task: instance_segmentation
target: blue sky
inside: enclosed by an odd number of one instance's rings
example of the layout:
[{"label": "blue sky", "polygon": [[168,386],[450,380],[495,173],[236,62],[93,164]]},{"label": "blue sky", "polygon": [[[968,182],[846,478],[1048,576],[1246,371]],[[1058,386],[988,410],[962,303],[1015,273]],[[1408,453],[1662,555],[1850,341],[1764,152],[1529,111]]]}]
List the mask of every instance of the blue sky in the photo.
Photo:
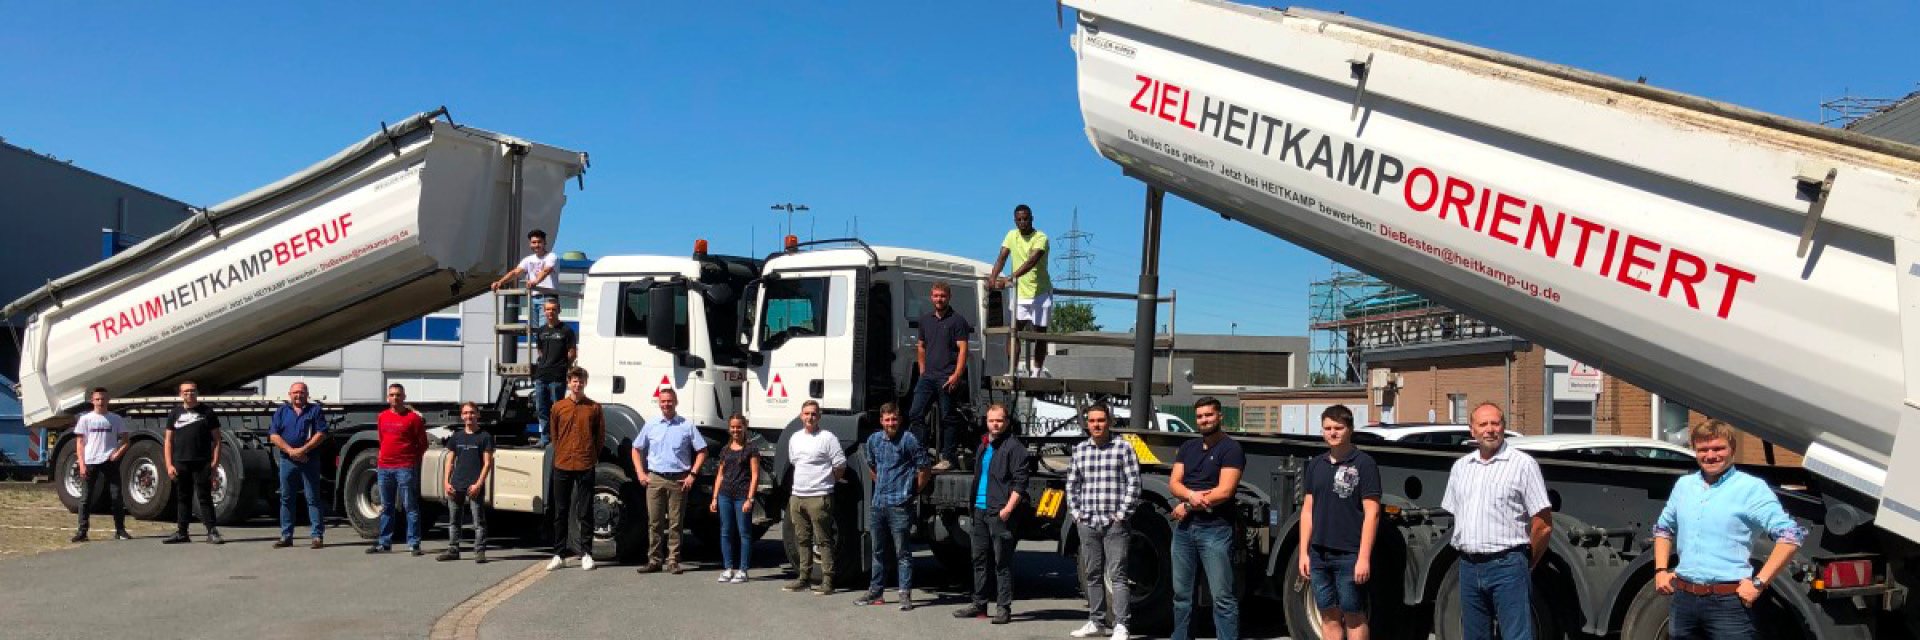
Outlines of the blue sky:
[{"label": "blue sky", "polygon": [[[766,251],[777,233],[772,203],[801,202],[813,209],[796,227],[838,237],[854,223],[871,242],[933,249],[991,261],[1017,202],[1034,206],[1040,226],[1059,238],[1077,206],[1100,289],[1131,290],[1137,275],[1142,187],[1092,151],[1082,133],[1066,30],[1056,26],[1054,4],[1035,0],[934,3],[625,3],[576,7],[527,3],[384,3],[380,13],[352,4],[58,3],[0,0],[0,137],[198,206],[210,205],[299,169],[407,114],[447,104],[459,121],[591,153],[594,166],[568,207],[558,246],[591,254],[684,253],[699,236],[727,254]],[[1843,94],[1897,97],[1917,88],[1909,38],[1920,29],[1920,3],[1671,3],[1329,1],[1316,7],[1453,39],[1809,120],[1820,118],[1819,102]],[[1329,274],[1329,261],[1188,204],[1169,200],[1162,284],[1179,290],[1181,331],[1304,335],[1307,283]],[[1131,326],[1131,307],[1111,306],[1099,312],[1109,330]]]}]

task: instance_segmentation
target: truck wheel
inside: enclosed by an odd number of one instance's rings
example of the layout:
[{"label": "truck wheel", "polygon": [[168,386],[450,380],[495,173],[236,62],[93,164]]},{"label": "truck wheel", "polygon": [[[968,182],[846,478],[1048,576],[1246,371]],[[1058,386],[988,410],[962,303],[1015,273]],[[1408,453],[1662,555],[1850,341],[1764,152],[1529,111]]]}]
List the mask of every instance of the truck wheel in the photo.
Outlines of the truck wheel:
[{"label": "truck wheel", "polygon": [[216,523],[224,525],[233,524],[245,520],[257,498],[257,482],[252,483],[242,480],[242,464],[239,453],[234,447],[222,445],[221,464],[214,471],[212,493]]},{"label": "truck wheel", "polygon": [[1131,540],[1128,553],[1129,610],[1132,623],[1129,628],[1156,634],[1170,632],[1172,619],[1172,573],[1171,560],[1172,530],[1168,512],[1155,503],[1145,503],[1135,510],[1130,519]]},{"label": "truck wheel", "polygon": [[[1461,616],[1462,604],[1460,592],[1459,565],[1457,561],[1448,570],[1440,585],[1435,601],[1433,624],[1434,635],[1440,640],[1463,640],[1468,637],[1463,632]],[[1563,637],[1552,614],[1552,604],[1542,593],[1540,581],[1533,582],[1531,614],[1534,633],[1533,637],[1542,640],[1558,640]]]},{"label": "truck wheel", "polygon": [[942,510],[936,517],[940,519],[941,526],[949,535],[944,539],[934,537],[929,546],[938,562],[954,583],[965,588],[971,588],[971,550],[969,533],[959,525],[960,512],[956,510]]},{"label": "truck wheel", "polygon": [[159,443],[151,440],[143,440],[131,445],[122,460],[122,480],[125,485],[123,494],[130,515],[143,520],[157,520],[164,519],[172,514],[172,480],[166,473],[162,447]]},{"label": "truck wheel", "polygon": [[355,531],[364,539],[377,539],[380,508],[376,471],[377,453],[374,448],[361,450],[347,465],[345,475],[341,482],[343,486],[343,505],[349,522]]},{"label": "truck wheel", "polygon": [[[1373,637],[1392,638],[1427,637],[1428,633],[1421,622],[1402,601],[1399,576],[1405,563],[1404,556],[1397,547],[1382,543],[1375,546],[1373,557],[1373,575],[1367,584],[1360,587],[1366,591],[1368,608],[1367,618]],[[1321,616],[1311,581],[1298,575],[1297,560],[1300,549],[1296,541],[1279,567],[1274,591],[1281,594],[1287,624],[1293,639],[1323,638],[1320,630]]]},{"label": "truck wheel", "polygon": [[1658,593],[1654,581],[1648,580],[1637,592],[1627,610],[1622,625],[1622,638],[1642,638],[1650,640],[1666,640],[1669,636],[1669,624],[1671,597]]},{"label": "truck wheel", "polygon": [[69,439],[60,448],[54,457],[55,463],[53,470],[54,482],[60,502],[71,513],[77,513],[84,493],[83,481],[78,471],[78,457],[76,441]]},{"label": "truck wheel", "polygon": [[596,466],[592,499],[594,540],[598,543],[612,542],[616,559],[620,563],[637,563],[646,559],[648,538],[644,493],[638,482],[633,481],[620,467],[602,462]]}]

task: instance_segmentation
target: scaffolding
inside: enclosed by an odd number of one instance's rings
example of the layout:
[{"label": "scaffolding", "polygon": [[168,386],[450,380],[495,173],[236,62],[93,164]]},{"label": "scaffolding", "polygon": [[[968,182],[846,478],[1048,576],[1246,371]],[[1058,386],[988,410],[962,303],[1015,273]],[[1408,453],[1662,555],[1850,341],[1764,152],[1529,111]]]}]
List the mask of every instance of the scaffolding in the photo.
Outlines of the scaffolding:
[{"label": "scaffolding", "polygon": [[1308,294],[1310,355],[1309,366],[1309,386],[1320,387],[1356,386],[1362,384],[1364,373],[1363,354],[1350,332],[1338,327],[1338,323],[1348,319],[1350,310],[1365,302],[1399,290],[1375,278],[1336,266],[1328,278],[1310,284]]},{"label": "scaffolding", "polygon": [[1383,349],[1502,337],[1509,335],[1499,328],[1372,277],[1336,266],[1329,278],[1309,284],[1310,334],[1309,387],[1350,387],[1363,385],[1368,354]]},{"label": "scaffolding", "polygon": [[1850,128],[1861,120],[1888,110],[1906,101],[1920,96],[1920,92],[1914,92],[1901,97],[1893,98],[1866,97],[1847,95],[1821,103],[1821,125],[1842,128]]}]

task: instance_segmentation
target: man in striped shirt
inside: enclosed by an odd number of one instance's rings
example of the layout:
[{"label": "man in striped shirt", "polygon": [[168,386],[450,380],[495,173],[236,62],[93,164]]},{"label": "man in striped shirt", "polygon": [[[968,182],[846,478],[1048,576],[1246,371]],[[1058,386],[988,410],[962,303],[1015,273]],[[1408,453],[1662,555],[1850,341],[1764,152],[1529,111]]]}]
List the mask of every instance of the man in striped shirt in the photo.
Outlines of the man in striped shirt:
[{"label": "man in striped shirt", "polygon": [[1113,437],[1109,431],[1110,409],[1103,403],[1095,403],[1084,412],[1083,419],[1090,437],[1074,447],[1066,491],[1069,509],[1079,527],[1081,573],[1089,605],[1089,622],[1069,635],[1082,638],[1106,635],[1110,628],[1113,639],[1124,640],[1130,636],[1127,629],[1129,593],[1126,571],[1130,534],[1128,520],[1140,490],[1138,460],[1131,446]]},{"label": "man in striped shirt", "polygon": [[1531,457],[1506,445],[1504,413],[1493,403],[1481,403],[1470,415],[1476,451],[1459,459],[1452,467],[1441,506],[1453,515],[1452,544],[1460,553],[1458,577],[1462,607],[1462,630],[1467,639],[1491,638],[1496,623],[1504,640],[1532,640],[1530,569],[1542,558],[1551,528],[1551,506],[1538,464]]}]

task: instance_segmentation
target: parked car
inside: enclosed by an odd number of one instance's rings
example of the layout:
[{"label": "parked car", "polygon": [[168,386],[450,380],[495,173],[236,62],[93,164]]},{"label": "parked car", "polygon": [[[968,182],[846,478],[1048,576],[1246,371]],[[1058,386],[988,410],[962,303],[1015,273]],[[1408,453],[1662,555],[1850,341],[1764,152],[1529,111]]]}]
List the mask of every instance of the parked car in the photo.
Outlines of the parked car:
[{"label": "parked car", "polygon": [[1530,437],[1515,441],[1513,445],[1516,449],[1531,452],[1563,452],[1589,455],[1626,456],[1642,459],[1674,461],[1695,461],[1695,453],[1689,448],[1659,439],[1629,436],[1582,434],[1557,434]]},{"label": "parked car", "polygon": [[[1386,442],[1451,446],[1468,446],[1473,439],[1470,425],[1449,423],[1400,423],[1396,424],[1376,424],[1355,428],[1355,443]],[[1521,438],[1522,434],[1510,430],[1506,432],[1507,438]],[[1317,429],[1312,433],[1318,435]]]}]

